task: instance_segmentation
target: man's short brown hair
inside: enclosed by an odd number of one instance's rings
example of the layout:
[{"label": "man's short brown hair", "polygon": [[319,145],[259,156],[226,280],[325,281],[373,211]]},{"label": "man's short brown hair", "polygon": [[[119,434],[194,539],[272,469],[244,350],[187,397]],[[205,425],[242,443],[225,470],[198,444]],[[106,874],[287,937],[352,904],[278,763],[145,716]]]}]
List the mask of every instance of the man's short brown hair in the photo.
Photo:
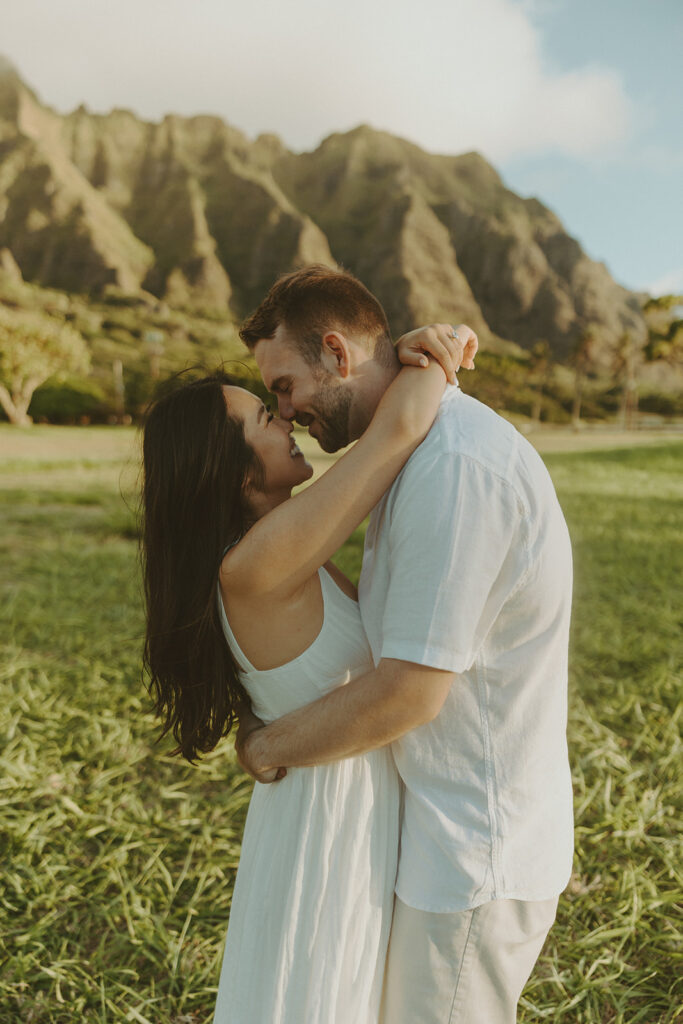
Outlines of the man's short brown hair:
[{"label": "man's short brown hair", "polygon": [[282,276],[275,282],[255,312],[248,317],[239,331],[240,336],[249,349],[253,350],[259,340],[272,338],[280,324],[284,327],[307,362],[313,366],[320,361],[322,337],[326,331],[335,329],[349,334],[362,341],[370,356],[386,366],[395,358],[387,319],[381,304],[361,282],[351,274],[342,270],[334,270],[320,264],[314,264]]}]

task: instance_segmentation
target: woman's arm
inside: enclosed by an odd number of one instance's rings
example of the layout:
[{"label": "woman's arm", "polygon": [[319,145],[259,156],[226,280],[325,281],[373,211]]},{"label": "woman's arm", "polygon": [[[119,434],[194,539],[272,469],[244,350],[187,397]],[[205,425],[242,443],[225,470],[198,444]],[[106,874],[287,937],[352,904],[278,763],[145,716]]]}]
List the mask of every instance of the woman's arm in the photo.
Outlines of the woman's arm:
[{"label": "woman's arm", "polygon": [[225,557],[221,567],[221,585],[229,592],[252,596],[262,593],[290,593],[302,585],[340,546],[374,506],[431,428],[445,387],[445,374],[438,364],[432,363],[425,369],[403,368],[383,396],[365,433],[319,480],[260,519]]}]

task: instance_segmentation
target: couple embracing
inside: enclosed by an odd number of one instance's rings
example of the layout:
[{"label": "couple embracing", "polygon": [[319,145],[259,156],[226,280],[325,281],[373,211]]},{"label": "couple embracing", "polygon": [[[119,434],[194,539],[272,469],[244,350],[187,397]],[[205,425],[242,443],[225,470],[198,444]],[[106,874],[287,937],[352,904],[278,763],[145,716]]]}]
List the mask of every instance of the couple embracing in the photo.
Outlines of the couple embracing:
[{"label": "couple embracing", "polygon": [[[144,537],[148,623],[145,654],[158,711],[188,759],[212,748],[238,718],[237,751],[242,765],[257,779],[246,822],[214,1019],[224,1024],[513,1024],[519,997],[554,919],[559,894],[569,879],[572,854],[571,788],[566,744],[567,652],[571,591],[571,550],[564,520],[542,459],[511,425],[457,388],[454,370],[471,363],[477,340],[468,328],[437,325],[404,336],[394,348],[382,306],[352,275],[314,265],[279,279],[241,331],[269,390],[278,397],[279,417],[221,374],[190,383],[159,400],[148,415],[144,439]],[[291,496],[313,472],[291,437],[294,418],[330,453],[359,439],[319,480]],[[370,513],[358,594],[330,558]]]}]

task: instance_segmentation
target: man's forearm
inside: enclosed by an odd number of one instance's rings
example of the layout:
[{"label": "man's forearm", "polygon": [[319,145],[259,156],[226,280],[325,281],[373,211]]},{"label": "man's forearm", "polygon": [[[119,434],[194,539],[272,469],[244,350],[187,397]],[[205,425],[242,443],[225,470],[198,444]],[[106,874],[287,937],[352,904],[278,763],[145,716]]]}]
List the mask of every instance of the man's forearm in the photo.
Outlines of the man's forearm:
[{"label": "man's forearm", "polygon": [[385,710],[381,681],[374,678],[377,672],[354,679],[348,684],[338,688],[316,701],[284,716],[264,728],[251,733],[245,748],[248,761],[261,772],[281,766],[307,766],[332,762],[385,745],[402,734],[401,723],[391,723],[392,716]]},{"label": "man's forearm", "polygon": [[328,763],[384,746],[414,728],[432,719],[441,707],[453,677],[448,673],[441,673],[400,662],[382,661],[377,669],[338,688],[316,701],[281,718],[269,725],[250,734],[243,748],[245,759],[258,773],[278,767],[307,766]]}]

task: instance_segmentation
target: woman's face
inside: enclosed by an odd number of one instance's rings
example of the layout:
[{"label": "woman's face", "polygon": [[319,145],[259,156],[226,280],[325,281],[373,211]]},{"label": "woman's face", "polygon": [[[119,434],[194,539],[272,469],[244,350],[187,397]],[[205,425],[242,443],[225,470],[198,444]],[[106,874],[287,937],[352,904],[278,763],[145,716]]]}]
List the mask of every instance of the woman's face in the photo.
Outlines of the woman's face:
[{"label": "woman's face", "polygon": [[309,479],[313,473],[313,468],[298,448],[292,436],[293,427],[290,422],[273,416],[259,398],[244,389],[224,384],[223,391],[227,408],[232,416],[242,421],[246,441],[262,461],[265,472],[264,493],[278,495]]}]

